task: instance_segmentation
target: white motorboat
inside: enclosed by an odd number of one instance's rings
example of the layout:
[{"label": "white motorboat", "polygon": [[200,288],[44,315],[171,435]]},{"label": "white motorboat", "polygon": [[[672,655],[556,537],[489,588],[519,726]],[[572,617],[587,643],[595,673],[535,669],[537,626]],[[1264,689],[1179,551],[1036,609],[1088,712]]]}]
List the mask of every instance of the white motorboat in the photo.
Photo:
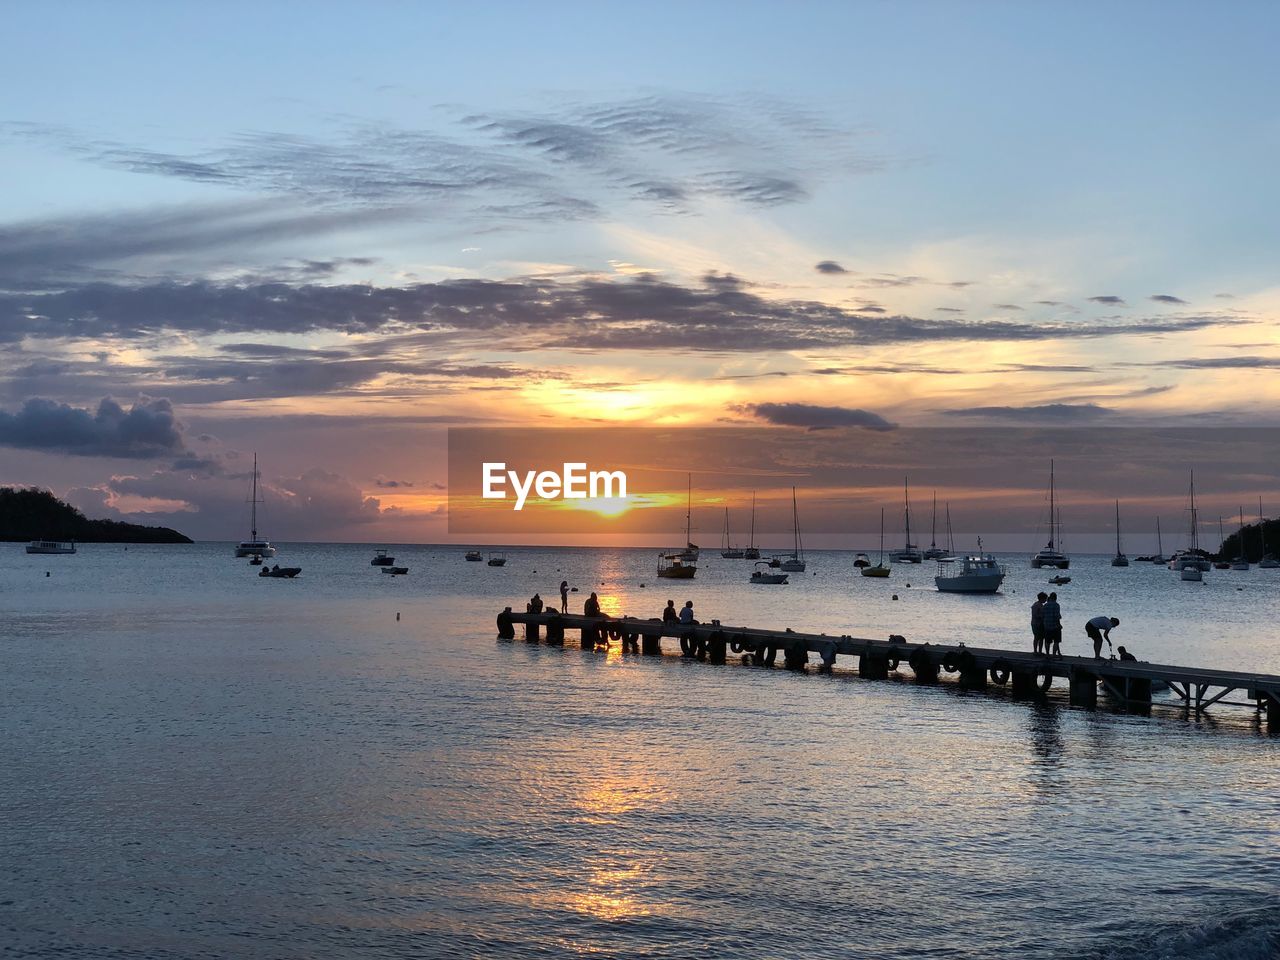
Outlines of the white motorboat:
[{"label": "white motorboat", "polygon": [[782,559],[779,565],[780,569],[787,572],[804,572],[806,568],[806,563],[804,559],[803,548],[798,526],[798,516],[795,487],[793,487],[793,553]]},{"label": "white motorboat", "polygon": [[256,452],[255,451],[253,465],[251,501],[251,537],[247,540],[241,541],[235,549],[234,554],[235,558],[263,558],[275,556],[277,552],[275,547],[267,540],[259,538],[256,526],[256,515],[257,505],[263,501],[259,498],[257,489],[259,475]]},{"label": "white motorboat", "polygon": [[1007,573],[992,555],[983,553],[979,537],[977,554],[940,558],[938,562],[938,573],[935,577],[936,588],[941,592],[966,593],[994,593],[998,591]]},{"label": "white motorboat", "polygon": [[1128,557],[1123,553],[1121,537],[1119,508],[1117,499],[1115,506],[1116,544],[1116,553],[1111,562],[1111,566],[1116,567],[1128,567],[1130,564]]},{"label": "white motorboat", "polygon": [[755,584],[787,584],[789,579],[788,573],[773,573],[767,562],[762,561],[755,563],[755,569],[750,577],[750,583]]},{"label": "white motorboat", "polygon": [[35,540],[26,545],[26,554],[67,555],[76,553],[76,547],[74,541]]},{"label": "white motorboat", "polygon": [[1031,558],[1031,566],[1035,569],[1047,568],[1069,569],[1070,559],[1061,550],[1061,517],[1056,508],[1054,461],[1051,459],[1050,470],[1049,499],[1049,538],[1047,544]]},{"label": "white motorboat", "polygon": [[904,477],[904,528],[905,536],[903,548],[891,552],[889,558],[891,562],[910,563],[922,563],[924,558],[923,552],[911,542],[909,488],[907,480]]}]

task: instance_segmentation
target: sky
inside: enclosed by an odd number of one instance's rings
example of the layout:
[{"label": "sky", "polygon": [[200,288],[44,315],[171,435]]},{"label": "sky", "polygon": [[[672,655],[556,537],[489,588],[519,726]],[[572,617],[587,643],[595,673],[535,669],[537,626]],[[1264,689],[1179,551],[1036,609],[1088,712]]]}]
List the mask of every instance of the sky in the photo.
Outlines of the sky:
[{"label": "sky", "polygon": [[[929,3],[183,4],[7,4],[12,45],[0,72],[0,450],[0,483],[47,487],[93,515],[168,524],[203,540],[244,537],[249,461],[258,452],[264,485],[263,532],[276,539],[431,541],[448,539],[446,440],[449,427],[753,427],[849,437],[912,427],[1146,429],[1274,426],[1280,361],[1276,157],[1280,140],[1274,4]],[[1275,476],[1258,467],[1201,478],[1209,516],[1280,493]],[[1101,468],[1062,477],[1067,505],[1139,498],[1142,490]],[[708,505],[757,482],[726,469],[702,480]],[[775,497],[818,477],[800,473],[773,484]],[[1026,504],[1043,497],[1039,478],[1019,488]],[[862,503],[871,484],[851,474],[848,488]],[[920,482],[947,488],[945,469]]]}]

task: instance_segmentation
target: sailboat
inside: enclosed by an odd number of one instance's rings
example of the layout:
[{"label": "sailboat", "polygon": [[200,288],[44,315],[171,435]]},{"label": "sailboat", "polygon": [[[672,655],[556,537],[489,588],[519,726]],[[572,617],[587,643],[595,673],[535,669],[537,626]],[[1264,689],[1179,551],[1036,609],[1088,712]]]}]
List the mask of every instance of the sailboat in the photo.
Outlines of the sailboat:
[{"label": "sailboat", "polygon": [[793,553],[781,562],[780,569],[787,572],[803,572],[807,569],[803,554],[803,549],[798,524],[798,514],[796,498],[796,489],[793,485],[792,491],[793,495]]},{"label": "sailboat", "polygon": [[878,562],[875,566],[866,566],[861,568],[860,572],[863,577],[877,577],[879,578],[888,577],[890,573],[890,567],[885,563],[884,546],[884,509],[883,506],[881,510],[880,527],[880,550]]},{"label": "sailboat", "polygon": [[276,556],[276,549],[269,541],[259,538],[256,526],[256,510],[258,503],[263,502],[258,496],[257,490],[259,473],[257,463],[256,451],[254,455],[252,482],[252,491],[250,500],[251,508],[251,537],[247,540],[240,542],[235,549],[234,556],[238,558],[250,557],[261,563],[262,558]]},{"label": "sailboat", "polygon": [[1160,523],[1160,519],[1157,515],[1156,519],[1157,535],[1157,555],[1152,558],[1152,562],[1158,564],[1163,564],[1167,562],[1163,554],[1162,539]]},{"label": "sailboat", "polygon": [[1117,500],[1115,506],[1116,542],[1116,554],[1111,561],[1111,566],[1116,567],[1128,567],[1130,564],[1129,560],[1122,550],[1119,509]]},{"label": "sailboat", "polygon": [[936,524],[937,516],[936,489],[933,493],[932,504],[931,539],[930,547],[923,554],[923,559],[928,560],[935,560],[947,555],[947,551],[937,546],[936,541]]},{"label": "sailboat", "polygon": [[909,485],[906,478],[904,478],[904,529],[905,533],[904,548],[891,552],[890,557],[891,562],[920,563],[925,559],[917,546],[911,543],[910,516]]},{"label": "sailboat", "polygon": [[949,501],[946,505],[947,554],[954,555],[955,551],[954,539],[950,512]]},{"label": "sailboat", "polygon": [[1261,543],[1261,551],[1262,555],[1258,565],[1260,569],[1275,569],[1280,568],[1280,559],[1277,558],[1267,550],[1266,539],[1266,520],[1263,513],[1262,500],[1260,496],[1259,501],[1259,523]]},{"label": "sailboat", "polygon": [[754,532],[756,508],[756,494],[753,490],[749,542],[742,555],[744,559],[756,560],[760,560],[760,551],[754,540]]},{"label": "sailboat", "polygon": [[691,542],[691,474],[689,480],[686,514],[686,549],[660,555],[656,574],[659,578],[670,579],[692,579],[696,573],[696,564],[699,554],[699,547]]},{"label": "sailboat", "polygon": [[[1188,514],[1189,518],[1188,539],[1188,546],[1175,552],[1168,562],[1169,569],[1183,573],[1182,579],[1194,581],[1202,579],[1198,574],[1211,569],[1211,563],[1199,547],[1198,532],[1198,514],[1194,493],[1194,473],[1192,470],[1190,481]],[[1192,576],[1187,574],[1194,571],[1198,575]]]},{"label": "sailboat", "polygon": [[1213,569],[1226,570],[1231,568],[1231,564],[1224,559],[1225,553],[1225,535],[1223,529],[1223,522],[1220,516],[1218,520],[1220,543],[1217,560],[1212,561]]},{"label": "sailboat", "polygon": [[1060,514],[1055,507],[1055,484],[1054,461],[1051,459],[1050,468],[1049,501],[1049,539],[1045,547],[1035,554],[1031,559],[1032,568],[1037,569],[1048,567],[1060,569],[1068,569],[1070,564],[1069,558],[1061,551],[1061,525]]},{"label": "sailboat", "polygon": [[1239,547],[1237,555],[1232,561],[1230,565],[1230,569],[1239,571],[1248,570],[1252,567],[1245,555],[1244,544],[1244,530],[1243,509],[1241,505],[1239,509]]},{"label": "sailboat", "polygon": [[725,513],[725,517],[721,556],[727,559],[741,559],[745,557],[745,552],[742,548],[733,547],[730,540],[729,517],[729,511],[726,506]]}]

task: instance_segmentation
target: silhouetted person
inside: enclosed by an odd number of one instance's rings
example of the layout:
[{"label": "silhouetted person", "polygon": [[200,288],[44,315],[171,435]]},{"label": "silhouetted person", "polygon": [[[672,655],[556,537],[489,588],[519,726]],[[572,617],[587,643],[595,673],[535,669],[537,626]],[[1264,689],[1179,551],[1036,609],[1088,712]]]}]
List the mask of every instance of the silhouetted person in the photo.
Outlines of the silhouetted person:
[{"label": "silhouetted person", "polygon": [[567,582],[562,580],[562,582],[559,589],[561,601],[561,613],[568,613],[568,602],[569,586]]},{"label": "silhouetted person", "polygon": [[680,616],[674,606],[674,600],[669,599],[666,606],[663,611],[662,616],[662,623],[668,623],[677,622]]},{"label": "silhouetted person", "polygon": [[1043,607],[1048,597],[1044,592],[1040,592],[1031,608],[1031,627],[1033,635],[1033,652],[1037,654],[1044,652],[1045,631]]},{"label": "silhouetted person", "polygon": [[679,623],[683,625],[691,625],[698,623],[694,618],[693,602],[689,599],[679,613]]},{"label": "silhouetted person", "polygon": [[1137,658],[1133,654],[1129,653],[1123,645],[1116,647],[1118,655],[1120,661],[1129,661],[1136,662]]},{"label": "silhouetted person", "polygon": [[1088,621],[1085,628],[1086,633],[1093,642],[1094,654],[1094,659],[1101,659],[1101,649],[1104,639],[1110,647],[1111,643],[1109,635],[1111,629],[1120,624],[1119,619],[1114,617],[1098,616]]},{"label": "silhouetted person", "polygon": [[1056,592],[1051,592],[1042,607],[1044,630],[1044,653],[1051,656],[1061,656],[1060,646],[1062,635],[1061,609],[1058,601]]},{"label": "silhouetted person", "polygon": [[601,607],[596,593],[592,592],[584,604],[584,615],[590,617],[597,617],[601,616]]},{"label": "silhouetted person", "polygon": [[538,614],[542,612],[545,604],[539,594],[535,592],[528,605],[528,612],[535,614]]}]

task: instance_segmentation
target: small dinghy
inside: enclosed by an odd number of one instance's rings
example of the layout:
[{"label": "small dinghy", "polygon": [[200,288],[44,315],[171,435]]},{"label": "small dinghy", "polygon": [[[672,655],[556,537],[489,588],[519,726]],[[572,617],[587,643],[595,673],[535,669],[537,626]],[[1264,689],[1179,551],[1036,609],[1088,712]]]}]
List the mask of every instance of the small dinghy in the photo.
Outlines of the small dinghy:
[{"label": "small dinghy", "polygon": [[789,584],[789,575],[785,573],[772,573],[768,561],[760,561],[755,566],[756,568],[750,577],[750,583],[755,584]]},{"label": "small dinghy", "polygon": [[1068,576],[1059,575],[1049,579],[1048,583],[1056,585],[1062,585],[1070,583],[1072,578]]},{"label": "small dinghy", "polygon": [[294,578],[300,573],[302,568],[298,567],[281,567],[276,564],[269,568],[264,567],[258,574],[259,577],[282,578]]},{"label": "small dinghy", "polygon": [[403,575],[408,573],[408,567],[404,566],[382,566],[382,572],[384,573],[394,575]]}]

